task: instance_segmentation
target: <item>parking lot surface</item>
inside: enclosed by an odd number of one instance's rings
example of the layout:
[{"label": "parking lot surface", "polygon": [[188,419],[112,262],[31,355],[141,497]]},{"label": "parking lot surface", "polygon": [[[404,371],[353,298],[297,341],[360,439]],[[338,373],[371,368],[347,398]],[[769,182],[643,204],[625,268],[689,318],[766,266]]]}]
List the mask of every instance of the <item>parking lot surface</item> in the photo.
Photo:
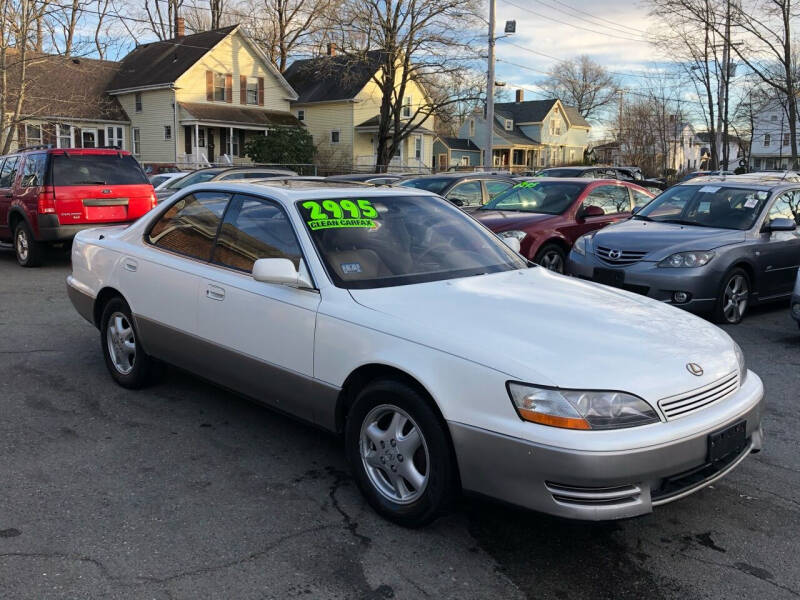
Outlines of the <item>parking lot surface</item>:
[{"label": "parking lot surface", "polygon": [[450,515],[421,530],[405,530],[378,518],[361,498],[349,475],[338,439],[171,369],[157,386],[135,393],[114,385],[101,358],[98,332],[80,318],[67,300],[64,282],[70,263],[65,253],[51,252],[45,268],[19,269],[11,252],[1,251],[0,262],[0,598],[16,598],[223,598],[230,599],[313,598],[372,599],[395,598],[652,598],[800,598],[800,331],[788,315],[788,302],[754,310],[741,325],[726,328],[743,348],[750,368],[763,378],[767,394],[765,449],[710,488],[637,519],[597,524],[565,521],[478,499],[464,499]]}]

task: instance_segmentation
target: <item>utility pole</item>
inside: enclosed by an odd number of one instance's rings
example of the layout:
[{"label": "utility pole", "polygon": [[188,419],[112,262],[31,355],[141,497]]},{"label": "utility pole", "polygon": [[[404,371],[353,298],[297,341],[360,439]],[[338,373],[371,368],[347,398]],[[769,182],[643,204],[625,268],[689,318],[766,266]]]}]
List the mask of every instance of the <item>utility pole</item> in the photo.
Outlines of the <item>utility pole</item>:
[{"label": "utility pole", "polygon": [[718,84],[718,108],[717,129],[716,133],[717,141],[716,147],[717,151],[716,162],[716,167],[721,170],[728,168],[729,153],[728,148],[728,98],[730,67],[730,54],[731,44],[730,40],[731,28],[731,0],[726,0],[726,11],[725,32],[723,48],[722,66]]},{"label": "utility pole", "polygon": [[495,22],[496,0],[489,0],[488,48],[488,62],[486,100],[486,135],[484,155],[484,166],[485,170],[491,170],[493,167],[493,149],[494,111],[495,62]]}]

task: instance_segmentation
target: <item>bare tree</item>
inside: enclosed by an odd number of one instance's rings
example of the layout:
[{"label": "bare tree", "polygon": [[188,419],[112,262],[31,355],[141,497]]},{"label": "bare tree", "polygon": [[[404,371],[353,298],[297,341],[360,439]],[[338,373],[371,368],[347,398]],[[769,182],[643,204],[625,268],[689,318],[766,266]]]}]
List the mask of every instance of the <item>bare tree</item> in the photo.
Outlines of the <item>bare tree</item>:
[{"label": "bare tree", "polygon": [[[160,40],[165,40],[174,38],[176,34],[176,19],[185,0],[144,0],[142,8],[144,20],[146,23],[144,28],[147,33],[152,33]],[[117,11],[117,16],[121,19],[125,18]]]},{"label": "bare tree", "polygon": [[569,59],[558,62],[550,69],[546,80],[542,83],[542,87],[565,104],[574,106],[584,118],[597,120],[605,108],[614,103],[616,91],[619,87],[619,83],[616,77],[609,73],[607,69],[586,55],[582,55],[574,59]]},{"label": "bare tree", "polygon": [[[337,23],[339,40],[354,65],[364,65],[374,61],[375,67],[372,78],[380,93],[380,109],[378,119],[376,141],[376,170],[383,171],[398,152],[404,140],[423,123],[446,107],[459,103],[463,98],[444,93],[431,93],[436,86],[433,77],[456,77],[467,72],[469,58],[476,55],[471,39],[465,33],[476,20],[480,5],[479,0],[350,0],[340,9]],[[427,92],[422,100],[413,106],[408,106],[404,101],[415,81]]]}]

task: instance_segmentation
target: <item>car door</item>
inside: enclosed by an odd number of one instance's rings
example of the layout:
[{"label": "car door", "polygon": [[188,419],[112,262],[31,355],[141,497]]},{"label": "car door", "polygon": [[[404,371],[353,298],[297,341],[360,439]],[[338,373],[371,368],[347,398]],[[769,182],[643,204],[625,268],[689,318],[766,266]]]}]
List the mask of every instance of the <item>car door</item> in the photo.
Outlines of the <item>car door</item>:
[{"label": "car door", "polygon": [[456,184],[445,194],[445,198],[461,208],[471,207],[477,207],[483,205],[483,192],[480,180],[474,179],[460,182]]},{"label": "car door", "polygon": [[759,236],[758,253],[758,261],[760,272],[757,282],[760,298],[789,294],[793,287],[800,262],[800,231],[768,231],[768,225],[772,219],[782,218],[789,219],[800,225],[800,190],[791,190],[783,193],[773,200],[765,217]]},{"label": "car door", "polygon": [[117,268],[122,293],[129,302],[145,348],[152,355],[192,371],[201,372],[205,366],[203,354],[194,344],[200,334],[197,323],[197,299],[202,277],[198,270],[210,260],[214,241],[231,195],[223,192],[211,191],[197,191],[174,202],[144,235],[143,243],[130,248],[122,255]]},{"label": "car door", "polygon": [[201,336],[213,350],[205,372],[208,377],[240,392],[307,419],[314,419],[313,395],[310,390],[313,373],[313,351],[316,316],[320,298],[318,291],[255,281],[251,275],[254,262],[261,258],[288,258],[298,269],[305,270],[305,265],[295,231],[284,209],[276,202],[263,198],[237,194],[231,202],[215,245],[211,262],[203,267],[201,285],[198,291],[198,320]]}]

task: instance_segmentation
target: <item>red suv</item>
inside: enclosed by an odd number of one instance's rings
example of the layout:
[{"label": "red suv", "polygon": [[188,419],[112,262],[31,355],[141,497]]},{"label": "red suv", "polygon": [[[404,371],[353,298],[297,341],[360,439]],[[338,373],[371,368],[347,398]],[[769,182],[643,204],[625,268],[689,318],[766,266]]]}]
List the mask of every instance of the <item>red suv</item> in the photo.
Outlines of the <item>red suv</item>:
[{"label": "red suv", "polygon": [[520,182],[471,214],[501,237],[514,237],[520,241],[520,253],[527,258],[549,269],[563,273],[567,255],[576,239],[582,235],[610,224],[630,217],[635,208],[640,208],[654,197],[652,193],[636,185],[616,180],[588,180],[584,178],[537,178]]},{"label": "red suv", "polygon": [[79,230],[99,225],[127,223],[137,219],[156,205],[154,190],[137,161],[127,152],[110,149],[67,149],[33,148],[0,158],[0,241],[13,242],[18,263],[26,268],[41,265],[45,242],[69,242]]}]

